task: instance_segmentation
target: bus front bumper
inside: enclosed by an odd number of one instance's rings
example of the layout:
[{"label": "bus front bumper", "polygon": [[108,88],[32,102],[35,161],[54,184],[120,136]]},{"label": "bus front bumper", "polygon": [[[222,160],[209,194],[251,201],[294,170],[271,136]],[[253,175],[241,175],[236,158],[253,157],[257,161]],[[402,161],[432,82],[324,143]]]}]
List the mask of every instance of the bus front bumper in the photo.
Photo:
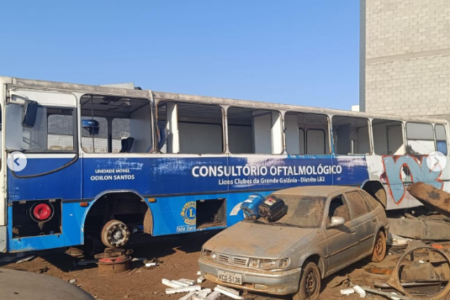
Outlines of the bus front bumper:
[{"label": "bus front bumper", "polygon": [[[217,284],[234,288],[277,295],[284,295],[293,294],[298,291],[301,272],[301,268],[298,268],[286,271],[268,271],[249,269],[233,266],[221,264],[208,260],[200,258],[198,262],[203,277]],[[219,279],[218,276],[219,271],[222,271],[234,274],[240,274],[242,277],[242,285],[225,282]]]}]

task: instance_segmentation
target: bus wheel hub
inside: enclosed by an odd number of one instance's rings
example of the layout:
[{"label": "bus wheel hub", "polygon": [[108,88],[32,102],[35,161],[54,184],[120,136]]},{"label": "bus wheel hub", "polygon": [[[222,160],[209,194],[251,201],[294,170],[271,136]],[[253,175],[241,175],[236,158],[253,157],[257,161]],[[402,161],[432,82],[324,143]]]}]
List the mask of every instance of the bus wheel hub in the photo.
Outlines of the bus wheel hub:
[{"label": "bus wheel hub", "polygon": [[105,224],[102,230],[101,235],[101,239],[103,244],[107,247],[114,248],[123,247],[129,240],[130,236],[130,232],[126,224],[118,220],[111,220]]}]

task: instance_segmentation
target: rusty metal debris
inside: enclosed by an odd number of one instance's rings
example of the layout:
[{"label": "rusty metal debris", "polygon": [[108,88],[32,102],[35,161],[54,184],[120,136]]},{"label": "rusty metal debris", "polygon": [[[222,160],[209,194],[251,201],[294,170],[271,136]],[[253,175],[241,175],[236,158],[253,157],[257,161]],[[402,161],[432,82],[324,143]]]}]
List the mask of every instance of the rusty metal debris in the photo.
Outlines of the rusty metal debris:
[{"label": "rusty metal debris", "polygon": [[423,216],[418,218],[388,218],[390,226],[390,231],[395,234],[405,237],[416,239],[437,241],[450,239],[450,224],[447,220],[441,219],[434,217]]},{"label": "rusty metal debris", "polygon": [[133,252],[132,249],[126,250],[124,249],[106,248],[104,253],[98,254],[94,256],[98,261],[98,273],[101,275],[107,275],[125,272],[130,269],[131,258],[128,256]]},{"label": "rusty metal debris", "polygon": [[[416,251],[420,254],[422,250],[428,251],[430,263],[436,261],[436,255],[431,253],[435,253],[443,258],[437,263],[439,264],[446,263],[447,270],[450,265],[450,257],[448,253],[432,247],[418,241],[412,241],[409,245],[405,252],[398,261],[391,275],[386,283],[408,297],[416,299],[444,299],[450,291],[450,284],[446,278],[447,274],[443,271],[446,268],[435,268],[431,269],[432,265],[425,268],[430,268],[427,274],[422,274],[421,263],[418,266],[414,258]],[[419,293],[404,289],[404,282],[410,280],[422,282],[437,281],[447,282],[445,286],[436,293],[432,294],[424,294],[424,290],[418,289]]]},{"label": "rusty metal debris", "polygon": [[450,194],[442,190],[438,189],[431,185],[422,182],[418,182],[410,185],[408,189],[409,193],[420,201],[426,206],[431,208],[447,216],[450,216]]}]

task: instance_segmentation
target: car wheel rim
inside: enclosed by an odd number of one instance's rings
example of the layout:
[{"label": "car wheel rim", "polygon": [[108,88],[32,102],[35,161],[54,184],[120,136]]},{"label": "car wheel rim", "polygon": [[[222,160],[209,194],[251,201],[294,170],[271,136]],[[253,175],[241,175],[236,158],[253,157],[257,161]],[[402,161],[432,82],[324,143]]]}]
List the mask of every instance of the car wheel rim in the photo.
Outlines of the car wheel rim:
[{"label": "car wheel rim", "polygon": [[315,292],[317,287],[317,280],[315,272],[312,269],[308,271],[306,275],[305,285],[306,289],[305,290],[308,297],[312,296]]},{"label": "car wheel rim", "polygon": [[383,253],[383,244],[381,236],[379,236],[377,240],[377,243],[375,248],[375,252],[376,256],[381,257]]}]

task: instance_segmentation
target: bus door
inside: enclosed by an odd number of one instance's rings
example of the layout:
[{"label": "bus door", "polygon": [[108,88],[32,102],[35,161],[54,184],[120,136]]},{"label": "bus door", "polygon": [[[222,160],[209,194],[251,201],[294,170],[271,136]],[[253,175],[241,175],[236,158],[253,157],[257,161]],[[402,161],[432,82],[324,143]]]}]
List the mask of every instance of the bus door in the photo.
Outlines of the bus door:
[{"label": "bus door", "polygon": [[9,232],[13,239],[9,246],[10,251],[27,247],[28,251],[65,246],[64,239],[59,236],[67,234],[67,229],[63,225],[67,218],[74,217],[70,212],[63,210],[63,202],[81,198],[81,186],[80,173],[81,169],[78,159],[76,125],[76,97],[71,93],[30,89],[22,87],[9,87],[8,91],[4,127],[6,138],[5,146],[7,154],[8,167],[7,180],[7,197],[9,204]]}]

